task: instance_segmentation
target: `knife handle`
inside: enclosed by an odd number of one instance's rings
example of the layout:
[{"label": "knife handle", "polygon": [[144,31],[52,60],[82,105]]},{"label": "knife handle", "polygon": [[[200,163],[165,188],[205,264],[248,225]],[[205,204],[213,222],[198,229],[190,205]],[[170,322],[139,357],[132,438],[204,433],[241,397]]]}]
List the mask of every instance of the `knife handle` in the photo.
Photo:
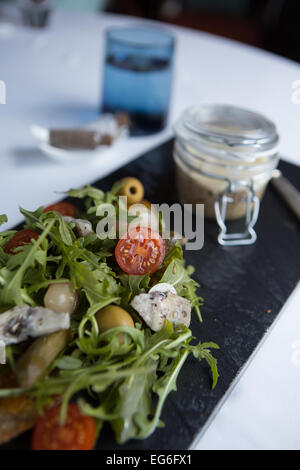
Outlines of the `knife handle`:
[{"label": "knife handle", "polygon": [[275,188],[297,217],[300,221],[300,193],[293,185],[288,179],[281,175],[281,176],[272,179],[272,184]]}]

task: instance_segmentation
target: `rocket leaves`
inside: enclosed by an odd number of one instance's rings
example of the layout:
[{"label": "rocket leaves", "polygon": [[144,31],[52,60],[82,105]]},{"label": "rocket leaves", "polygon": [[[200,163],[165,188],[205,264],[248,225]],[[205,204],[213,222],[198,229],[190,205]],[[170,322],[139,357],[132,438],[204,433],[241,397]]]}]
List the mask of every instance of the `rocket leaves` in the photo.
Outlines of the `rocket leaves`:
[{"label": "rocket leaves", "polygon": [[[85,353],[76,354],[76,358],[65,353],[56,363],[60,370],[55,376],[49,376],[46,381],[40,381],[33,391],[40,404],[46,401],[48,396],[54,394],[64,394],[61,416],[64,417],[67,404],[77,392],[84,390],[90,390],[93,401],[93,405],[81,398],[79,402],[82,412],[97,419],[110,422],[115,434],[117,442],[121,444],[133,438],[138,439],[145,439],[154,432],[156,427],[164,425],[160,419],[164,404],[170,393],[176,390],[177,378],[189,354],[193,354],[198,361],[205,360],[211,367],[213,377],[215,361],[209,350],[218,347],[213,343],[199,343],[195,345],[190,344],[193,338],[190,330],[182,324],[174,327],[167,321],[163,329],[154,334],[147,328],[143,330],[136,330],[136,336],[126,340],[126,344],[119,344],[118,333],[126,331],[126,327],[118,327],[98,337],[98,347],[103,346],[94,357],[94,361],[87,361]],[[153,400],[153,396],[157,396],[157,400]]]},{"label": "rocket leaves", "polygon": [[[40,305],[48,285],[70,280],[80,297],[77,311],[71,317],[72,341],[51,364],[45,376],[29,390],[13,389],[0,390],[1,397],[30,393],[36,400],[38,411],[42,412],[53,395],[62,397],[61,420],[65,419],[68,402],[79,392],[84,392],[84,397],[91,396],[92,402],[81,397],[79,401],[82,412],[95,418],[99,426],[103,420],[110,423],[118,442],[122,444],[130,439],[144,439],[154,432],[158,426],[162,426],[161,417],[164,404],[170,393],[176,391],[177,378],[188,356],[198,361],[206,361],[211,371],[212,387],[216,385],[218,378],[217,362],[210,351],[218,345],[210,342],[196,344],[190,329],[183,325],[173,325],[166,320],[163,330],[153,333],[129,305],[133,297],[142,293],[147,293],[152,286],[158,283],[168,283],[175,287],[177,294],[189,300],[201,320],[200,307],[202,300],[197,294],[198,283],[192,279],[193,267],[185,265],[181,246],[177,243],[168,249],[162,267],[152,275],[134,276],[119,271],[114,258],[116,240],[100,240],[95,233],[77,238],[73,230],[74,224],[66,222],[58,212],[45,212],[41,206],[35,211],[20,210],[25,219],[25,227],[35,231],[40,235],[37,241],[23,246],[12,255],[5,253],[4,247],[16,231],[7,231],[0,233],[0,313],[18,304]],[[69,196],[84,199],[86,211],[82,216],[88,219],[95,229],[98,220],[96,213],[99,204],[116,202],[118,190],[123,183],[117,183],[108,194],[90,186],[77,190],[73,189],[68,192]],[[119,326],[100,333],[96,313],[109,304],[119,305],[131,313],[136,327]],[[23,353],[16,350],[11,353],[11,364],[14,360],[14,356]],[[0,225],[6,222],[6,216],[0,214]]]},{"label": "rocket leaves", "polygon": [[8,221],[7,216],[4,214],[0,214],[0,225],[2,225]]},{"label": "rocket leaves", "polygon": [[20,267],[16,270],[9,270],[9,261],[6,266],[0,270],[0,279],[2,274],[2,276],[5,281],[0,288],[0,303],[1,307],[4,305],[10,306],[15,305],[19,305],[25,302],[34,306],[34,302],[26,292],[26,290],[22,284],[27,269],[35,266],[35,262],[41,261],[41,251],[40,247],[52,228],[55,221],[49,223],[39,238],[33,244],[26,247],[19,253],[16,254],[11,258],[12,262],[18,260],[18,257],[23,257]]},{"label": "rocket leaves", "polygon": [[185,267],[185,261],[182,259],[174,258],[170,263],[164,273],[159,282],[168,283],[175,287],[177,294],[190,300],[192,308],[195,308],[197,314],[200,321],[202,321],[202,319],[199,307],[202,305],[202,298],[198,297],[196,292],[199,284],[190,277],[194,270],[192,266]]}]

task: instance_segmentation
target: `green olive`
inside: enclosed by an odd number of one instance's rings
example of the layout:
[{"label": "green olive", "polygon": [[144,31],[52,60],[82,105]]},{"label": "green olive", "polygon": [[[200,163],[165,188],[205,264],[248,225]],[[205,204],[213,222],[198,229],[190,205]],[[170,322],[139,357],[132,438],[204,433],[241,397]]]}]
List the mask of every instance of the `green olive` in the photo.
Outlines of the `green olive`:
[{"label": "green olive", "polygon": [[45,307],[57,313],[69,313],[71,316],[75,311],[78,304],[78,293],[75,291],[73,289],[70,281],[66,280],[66,282],[61,283],[53,284],[49,286],[46,293],[44,297],[44,303]]},{"label": "green olive", "polygon": [[96,313],[96,318],[99,328],[100,333],[104,332],[112,328],[122,326],[128,326],[134,328],[134,323],[132,318],[129,313],[120,307],[115,305],[109,305]]},{"label": "green olive", "polygon": [[123,180],[124,184],[120,190],[119,195],[128,197],[127,198],[128,205],[130,205],[142,201],[144,197],[144,189],[143,184],[136,178],[132,177],[128,177]]}]

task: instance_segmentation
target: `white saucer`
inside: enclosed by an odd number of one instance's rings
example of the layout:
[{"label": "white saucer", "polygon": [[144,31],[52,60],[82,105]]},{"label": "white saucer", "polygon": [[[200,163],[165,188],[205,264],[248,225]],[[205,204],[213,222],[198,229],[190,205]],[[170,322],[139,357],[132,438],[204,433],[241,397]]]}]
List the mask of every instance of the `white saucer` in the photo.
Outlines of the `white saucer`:
[{"label": "white saucer", "polygon": [[[47,156],[57,161],[66,162],[71,162],[75,160],[93,159],[102,155],[107,149],[112,147],[107,145],[102,145],[94,149],[70,149],[70,150],[57,147],[49,144],[49,129],[36,125],[31,125],[30,129],[31,133],[37,141],[39,149]],[[128,128],[123,127],[119,128],[115,126],[111,116],[106,116],[101,118],[97,121],[89,124],[83,127],[84,129],[97,130],[101,125],[101,130],[103,133],[107,133],[114,136],[114,141],[113,145],[121,140],[125,139],[129,134]]]}]

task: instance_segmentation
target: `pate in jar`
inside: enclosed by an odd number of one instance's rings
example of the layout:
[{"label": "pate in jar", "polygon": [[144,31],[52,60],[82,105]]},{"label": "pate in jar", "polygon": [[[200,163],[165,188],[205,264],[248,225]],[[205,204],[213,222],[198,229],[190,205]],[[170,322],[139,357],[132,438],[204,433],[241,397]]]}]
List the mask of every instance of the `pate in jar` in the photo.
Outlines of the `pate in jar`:
[{"label": "pate in jar", "polygon": [[[176,164],[177,184],[180,197],[184,203],[193,204],[204,204],[204,217],[215,218],[220,226],[219,243],[229,245],[252,244],[256,239],[256,233],[252,230],[257,218],[261,199],[278,163],[278,152],[279,138],[275,125],[265,117],[257,113],[245,109],[227,105],[202,105],[189,108],[183,113],[175,125],[175,132],[174,159]],[[226,222],[245,217],[246,227],[242,233],[229,233]]]}]

